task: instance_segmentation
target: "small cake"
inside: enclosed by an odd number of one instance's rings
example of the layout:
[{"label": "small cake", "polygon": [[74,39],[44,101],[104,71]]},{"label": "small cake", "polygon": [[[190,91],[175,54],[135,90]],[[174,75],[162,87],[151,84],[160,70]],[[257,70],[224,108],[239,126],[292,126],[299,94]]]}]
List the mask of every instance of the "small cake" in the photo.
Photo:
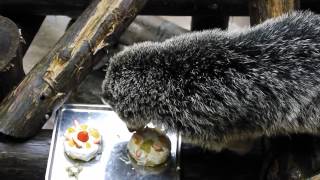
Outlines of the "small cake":
[{"label": "small cake", "polygon": [[74,126],[68,128],[65,133],[64,135],[65,139],[64,144],[64,148],[65,152],[70,158],[85,161],[89,161],[95,157],[96,156],[101,145],[101,136],[97,129],[89,127],[85,124],[80,124],[76,121],[74,121]]},{"label": "small cake", "polygon": [[165,163],[168,158],[170,154],[171,144],[169,138],[158,130],[153,128],[145,128],[145,129],[138,131],[134,133],[127,146],[128,152],[131,157],[135,160],[138,165],[153,167]]}]

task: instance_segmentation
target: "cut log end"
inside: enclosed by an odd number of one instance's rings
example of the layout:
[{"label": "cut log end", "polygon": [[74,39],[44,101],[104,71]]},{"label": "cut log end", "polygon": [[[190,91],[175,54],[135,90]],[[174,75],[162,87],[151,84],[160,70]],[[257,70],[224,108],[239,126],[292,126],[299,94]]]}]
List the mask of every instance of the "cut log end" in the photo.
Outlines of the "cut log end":
[{"label": "cut log end", "polygon": [[20,31],[15,23],[8,18],[0,16],[0,101],[6,96],[9,91],[23,79],[24,75],[22,64],[22,40],[21,36]]}]

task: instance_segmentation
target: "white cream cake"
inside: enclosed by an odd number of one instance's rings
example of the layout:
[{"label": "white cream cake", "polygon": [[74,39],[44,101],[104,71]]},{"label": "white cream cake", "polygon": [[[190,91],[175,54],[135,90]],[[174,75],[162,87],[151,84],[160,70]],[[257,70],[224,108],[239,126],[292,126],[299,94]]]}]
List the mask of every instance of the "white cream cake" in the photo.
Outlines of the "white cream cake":
[{"label": "white cream cake", "polygon": [[65,139],[64,144],[64,148],[65,152],[70,158],[85,161],[89,161],[95,157],[96,156],[101,145],[101,138],[102,138],[98,130],[94,128],[90,127],[89,128],[87,124],[80,124],[76,121],[74,121],[74,126],[68,128],[66,131],[64,135]]},{"label": "white cream cake", "polygon": [[134,133],[127,145],[128,152],[131,157],[136,161],[138,165],[153,167],[162,164],[167,161],[168,157],[169,157],[171,148],[171,144],[169,138],[159,130],[154,128],[145,128]]}]

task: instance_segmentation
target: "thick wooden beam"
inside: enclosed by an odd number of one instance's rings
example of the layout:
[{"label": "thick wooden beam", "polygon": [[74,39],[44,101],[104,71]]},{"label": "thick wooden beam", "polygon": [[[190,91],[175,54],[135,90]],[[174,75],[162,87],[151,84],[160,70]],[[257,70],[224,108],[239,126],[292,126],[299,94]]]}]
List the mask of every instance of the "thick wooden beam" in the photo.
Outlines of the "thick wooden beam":
[{"label": "thick wooden beam", "polygon": [[[181,179],[195,180],[202,179],[235,179],[240,180],[257,179],[265,180],[275,176],[275,179],[294,179],[297,171],[301,173],[298,179],[304,179],[316,175],[320,166],[320,137],[305,135],[295,135],[290,137],[277,137],[271,139],[271,148],[266,152],[262,151],[258,145],[255,150],[246,155],[242,156],[226,151],[219,153],[212,152],[183,143],[181,149],[180,168],[181,166]],[[1,180],[9,180],[44,179],[46,167],[49,152],[52,130],[43,130],[30,140],[20,142],[4,136],[0,136],[0,174]],[[266,169],[262,171],[262,163],[271,160]],[[271,158],[266,156],[272,152]]]},{"label": "thick wooden beam", "polygon": [[[248,7],[248,0],[149,0],[146,5],[138,14],[147,15],[188,15],[192,16],[201,15],[212,15],[216,14],[216,7],[220,7],[224,10],[225,14],[232,16],[244,16],[249,14]],[[0,13],[26,14],[47,15],[67,15],[73,17],[77,17],[87,6],[91,0],[36,0],[0,0]],[[301,9],[309,9],[316,12],[320,12],[320,2],[317,0],[302,0],[301,3]]]},{"label": "thick wooden beam", "polygon": [[171,22],[160,17],[152,16],[138,16],[122,35],[120,38],[119,42],[122,44],[127,45],[131,45],[134,43],[146,41],[163,41],[173,36],[188,32],[189,31]]},{"label": "thick wooden beam", "polygon": [[[135,19],[130,25],[124,32],[121,36],[118,43],[124,45],[131,45],[135,43],[146,41],[163,41],[173,36],[188,32],[188,30],[181,27],[170,21],[158,16],[139,16],[135,18]],[[74,20],[73,18],[73,20],[68,24],[73,24]]]},{"label": "thick wooden beam", "polygon": [[[91,0],[67,0],[69,1],[61,0],[36,0],[38,1],[30,0],[0,0],[0,12],[23,13],[28,13],[42,15],[48,14],[57,15],[66,15],[74,17],[78,16],[85,8]],[[212,12],[212,6],[214,6],[221,0],[203,0],[199,1],[189,0],[148,0],[146,7],[139,13],[146,15],[177,15],[206,14]],[[231,5],[231,6],[239,4],[236,0],[227,0]]]},{"label": "thick wooden beam", "polygon": [[100,49],[115,42],[123,31],[132,21],[138,12],[145,4],[146,0],[94,0],[91,4],[68,30],[65,34],[47,56],[42,59],[28,74],[24,79],[4,100],[0,106],[0,132],[7,135],[22,138],[26,138],[35,135],[41,128],[45,122],[45,114],[53,111],[56,106],[65,100],[68,95],[84,78],[92,69],[96,62],[93,61],[93,55]]},{"label": "thick wooden beam", "polygon": [[0,16],[0,102],[24,77],[24,73],[22,64],[23,52],[23,40],[19,30],[16,24],[12,21],[6,17]]},{"label": "thick wooden beam", "polygon": [[[258,176],[259,170],[259,163],[261,162],[260,155],[253,154],[243,157],[230,152],[221,153],[217,153],[206,151],[200,148],[185,144],[182,144],[181,165],[181,179],[188,179],[192,180],[201,179],[221,179],[222,176],[226,179],[232,179],[232,177],[238,177],[239,180],[254,179]],[[32,139],[22,142],[16,142],[12,139],[7,140],[7,137],[0,137],[0,174],[1,180],[7,180],[44,179],[46,168],[47,160],[49,153],[51,137],[51,130],[42,130]],[[228,159],[228,163],[224,163],[226,158]],[[223,172],[233,172],[231,173],[223,174]]]},{"label": "thick wooden beam", "polygon": [[20,142],[15,139],[10,138],[5,136],[0,136],[0,175],[1,179],[6,180],[23,180],[27,179],[34,180],[43,180],[45,176],[47,161],[49,153],[51,138],[52,130],[43,130],[33,138],[27,141]]},{"label": "thick wooden beam", "polygon": [[250,0],[249,6],[250,12],[250,24],[252,25],[259,24],[266,20],[267,19],[279,16],[283,14],[300,8],[300,0]]}]

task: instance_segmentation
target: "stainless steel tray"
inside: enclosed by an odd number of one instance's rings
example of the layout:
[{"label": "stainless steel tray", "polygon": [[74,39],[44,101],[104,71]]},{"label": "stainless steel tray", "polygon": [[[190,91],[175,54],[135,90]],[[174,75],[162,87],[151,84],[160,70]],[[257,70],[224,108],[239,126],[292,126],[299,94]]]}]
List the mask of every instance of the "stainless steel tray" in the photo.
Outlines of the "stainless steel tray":
[{"label": "stainless steel tray", "polygon": [[[159,167],[153,168],[148,168],[136,165],[127,155],[126,145],[132,135],[127,129],[126,126],[113,110],[107,106],[101,105],[81,105],[71,104],[69,105],[64,105],[58,112],[56,117],[49,157],[46,173],[46,180],[67,180],[71,179],[86,180],[102,180],[106,179],[119,180],[123,180],[127,179],[134,180],[140,180],[144,179],[153,180],[163,180],[180,179],[179,170],[179,158],[181,139],[179,133],[168,133],[172,147],[171,152],[171,156],[167,163]],[[97,158],[87,162],[76,161],[69,158],[65,155],[63,147],[64,133],[67,128],[71,126],[74,119],[76,119],[82,123],[86,123],[98,129],[102,135],[102,148],[100,153]],[[77,177],[71,177],[68,175],[67,168],[74,167],[81,167],[81,171]]]}]

